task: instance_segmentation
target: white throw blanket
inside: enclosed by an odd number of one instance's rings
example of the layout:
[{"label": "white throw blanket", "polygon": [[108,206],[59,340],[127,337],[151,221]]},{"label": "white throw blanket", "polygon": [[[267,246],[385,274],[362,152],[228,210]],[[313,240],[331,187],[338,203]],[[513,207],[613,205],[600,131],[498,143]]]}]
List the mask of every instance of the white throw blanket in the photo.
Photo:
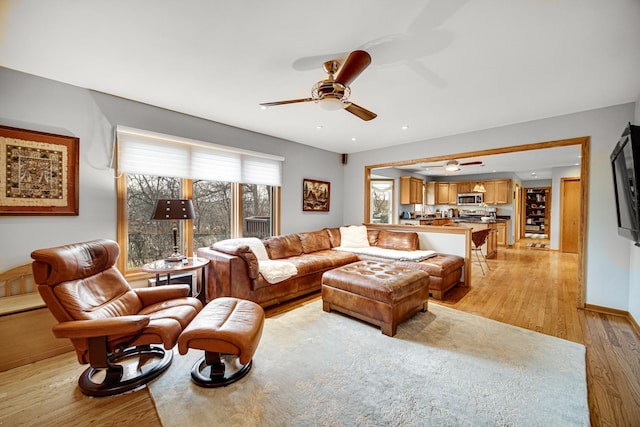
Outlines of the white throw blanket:
[{"label": "white throw blanket", "polygon": [[297,269],[294,264],[286,261],[274,260],[269,259],[263,243],[260,239],[251,237],[249,238],[244,238],[228,239],[217,242],[212,245],[214,249],[217,247],[222,248],[227,247],[236,248],[242,246],[248,246],[255,255],[258,262],[260,273],[268,283],[273,284],[283,281],[297,274]]},{"label": "white throw blanket", "polygon": [[366,255],[402,261],[415,261],[417,262],[422,261],[437,255],[436,251],[430,250],[417,250],[413,251],[399,250],[375,247],[376,246],[369,246],[367,247],[360,247],[356,248],[352,247],[334,247],[333,250],[348,252],[362,255]]},{"label": "white throw blanket", "polygon": [[278,260],[258,260],[260,273],[268,283],[273,284],[278,283],[296,275],[298,272],[296,266],[290,262]]}]

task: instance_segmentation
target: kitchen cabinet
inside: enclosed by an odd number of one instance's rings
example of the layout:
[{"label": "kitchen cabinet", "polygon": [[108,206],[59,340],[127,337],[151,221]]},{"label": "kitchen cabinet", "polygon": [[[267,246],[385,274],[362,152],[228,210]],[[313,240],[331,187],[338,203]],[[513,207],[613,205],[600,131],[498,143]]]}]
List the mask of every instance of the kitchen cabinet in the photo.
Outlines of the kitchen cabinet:
[{"label": "kitchen cabinet", "polygon": [[419,178],[407,176],[401,176],[400,179],[400,204],[423,204],[423,185],[424,181]]},{"label": "kitchen cabinet", "polygon": [[435,204],[457,205],[458,183],[440,182],[435,182]]},{"label": "kitchen cabinet", "polygon": [[484,181],[483,184],[486,191],[485,190],[483,202],[489,205],[493,205],[496,204],[496,186],[494,181]]},{"label": "kitchen cabinet", "polygon": [[448,204],[453,205],[457,205],[458,186],[458,183],[453,182],[455,183],[449,183],[449,191]]},{"label": "kitchen cabinet", "polygon": [[508,244],[508,237],[509,221],[505,222],[500,222],[496,224],[497,232],[497,245],[500,246],[507,246]]},{"label": "kitchen cabinet", "polygon": [[510,188],[511,180],[497,180],[496,183],[496,204],[508,204],[510,201],[509,194],[510,196]]},{"label": "kitchen cabinet", "polygon": [[466,181],[461,181],[457,183],[457,192],[458,194],[462,194],[471,193],[472,188],[471,183],[472,182]]},{"label": "kitchen cabinet", "polygon": [[435,204],[449,204],[449,183],[445,182],[436,182],[435,200]]},{"label": "kitchen cabinet", "polygon": [[489,205],[504,204],[509,204],[509,194],[510,180],[491,180],[489,181],[484,181],[483,184],[485,188],[486,192],[484,194],[484,203]]}]

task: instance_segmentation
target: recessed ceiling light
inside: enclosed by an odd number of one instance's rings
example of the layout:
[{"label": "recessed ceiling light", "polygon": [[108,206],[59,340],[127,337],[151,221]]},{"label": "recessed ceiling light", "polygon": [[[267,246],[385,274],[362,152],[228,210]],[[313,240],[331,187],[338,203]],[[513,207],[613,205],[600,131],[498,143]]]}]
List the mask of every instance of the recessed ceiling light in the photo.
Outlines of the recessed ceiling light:
[{"label": "recessed ceiling light", "polygon": [[356,137],[352,137],[351,140],[351,141],[355,141],[353,142],[357,141],[357,138]]},{"label": "recessed ceiling light", "polygon": [[323,129],[323,126],[322,125],[318,125],[317,124],[316,129],[319,130]]},{"label": "recessed ceiling light", "polygon": [[407,130],[409,127],[408,125],[404,125],[400,128],[403,130]]},{"label": "recessed ceiling light", "polygon": [[265,110],[269,107],[266,107],[268,106],[262,105],[261,104],[260,109]]}]

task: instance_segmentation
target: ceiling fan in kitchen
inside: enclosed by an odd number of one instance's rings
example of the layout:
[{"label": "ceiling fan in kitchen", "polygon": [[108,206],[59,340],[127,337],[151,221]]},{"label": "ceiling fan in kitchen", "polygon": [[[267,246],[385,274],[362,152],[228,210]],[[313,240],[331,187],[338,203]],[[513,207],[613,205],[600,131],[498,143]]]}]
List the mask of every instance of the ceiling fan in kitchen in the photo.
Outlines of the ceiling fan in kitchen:
[{"label": "ceiling fan in kitchen", "polygon": [[460,170],[462,166],[466,166],[479,165],[483,166],[483,162],[481,161],[458,162],[457,160],[453,159],[447,161],[443,164],[432,164],[434,165],[423,164],[420,166],[424,169],[442,168],[449,172],[455,172]]},{"label": "ceiling fan in kitchen", "polygon": [[377,117],[377,114],[370,111],[350,101],[349,99],[351,92],[349,85],[368,67],[371,62],[371,57],[366,51],[360,50],[356,50],[350,53],[342,65],[336,60],[332,60],[326,61],[323,65],[323,69],[329,76],[325,79],[318,82],[312,87],[311,93],[311,97],[305,98],[263,103],[260,104],[263,108],[280,105],[307,102],[314,102],[320,105],[323,109],[330,110],[338,110],[343,109],[363,120],[368,121]]}]

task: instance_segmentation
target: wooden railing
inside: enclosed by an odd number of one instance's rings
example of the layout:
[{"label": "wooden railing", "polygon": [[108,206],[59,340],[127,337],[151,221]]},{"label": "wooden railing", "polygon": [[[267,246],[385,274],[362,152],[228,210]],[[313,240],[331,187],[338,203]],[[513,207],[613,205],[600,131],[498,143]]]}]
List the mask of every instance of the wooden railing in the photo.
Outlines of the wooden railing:
[{"label": "wooden railing", "polygon": [[266,216],[254,216],[245,218],[244,217],[243,237],[256,237],[262,239],[266,238],[271,236],[271,221],[270,217]]}]

